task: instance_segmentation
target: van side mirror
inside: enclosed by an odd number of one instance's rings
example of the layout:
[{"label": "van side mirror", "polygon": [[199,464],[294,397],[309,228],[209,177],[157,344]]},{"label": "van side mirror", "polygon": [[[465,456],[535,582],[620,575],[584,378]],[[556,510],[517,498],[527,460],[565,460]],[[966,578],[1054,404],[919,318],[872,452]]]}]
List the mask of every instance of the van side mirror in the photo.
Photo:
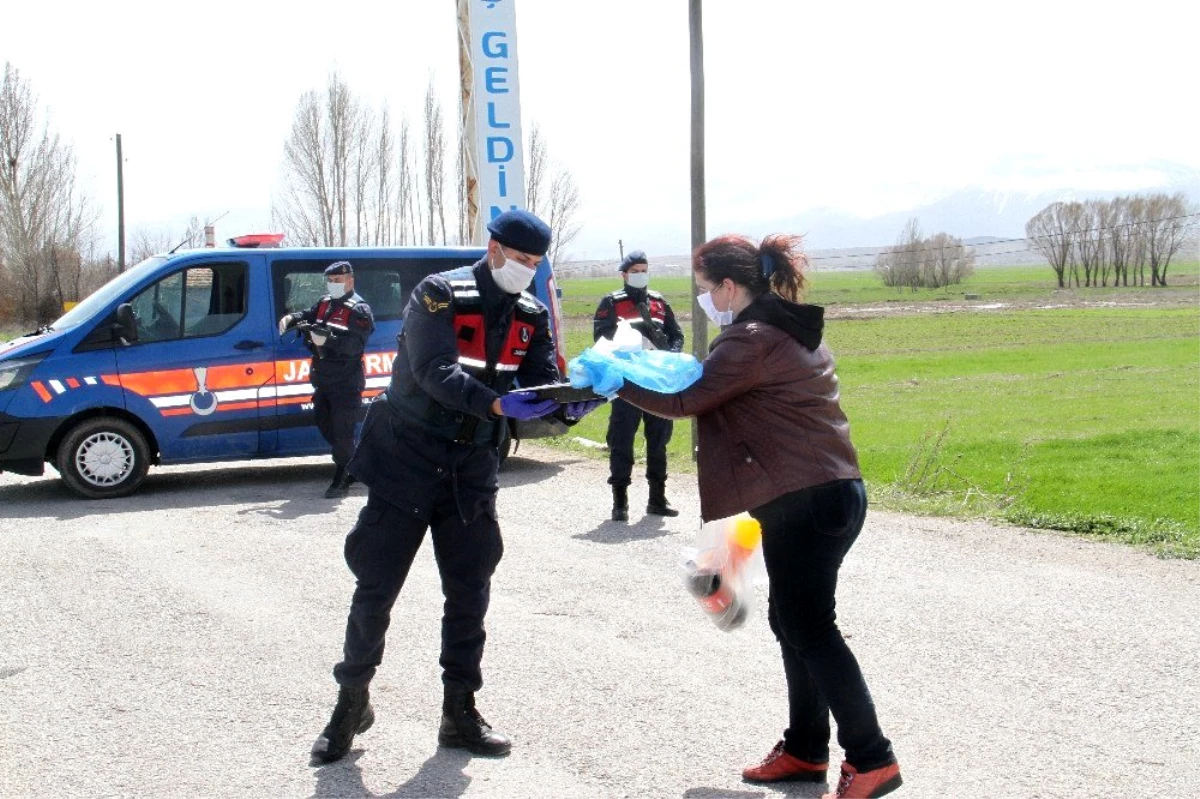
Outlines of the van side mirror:
[{"label": "van side mirror", "polygon": [[123,303],[116,308],[116,322],[113,326],[113,332],[124,346],[128,346],[138,341],[138,334],[136,320],[131,304]]}]

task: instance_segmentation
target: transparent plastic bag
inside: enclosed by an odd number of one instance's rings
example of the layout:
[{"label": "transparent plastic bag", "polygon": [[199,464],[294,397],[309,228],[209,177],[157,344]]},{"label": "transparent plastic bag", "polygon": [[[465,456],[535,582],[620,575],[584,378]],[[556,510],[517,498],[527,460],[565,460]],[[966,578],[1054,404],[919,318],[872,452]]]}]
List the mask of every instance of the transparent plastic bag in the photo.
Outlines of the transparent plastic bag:
[{"label": "transparent plastic bag", "polygon": [[695,548],[684,551],[679,571],[685,586],[719,630],[730,631],[742,627],[752,613],[754,602],[754,584],[765,579],[766,571],[761,552],[761,529],[757,521],[745,513],[707,523],[701,528]]},{"label": "transparent plastic bag", "polygon": [[612,340],[603,337],[568,363],[568,377],[572,385],[579,388],[591,387],[596,393],[611,399],[626,380],[644,388],[661,393],[672,394],[683,390],[699,379],[702,373],[702,365],[690,354],[643,348],[642,335],[627,323],[621,322]]}]

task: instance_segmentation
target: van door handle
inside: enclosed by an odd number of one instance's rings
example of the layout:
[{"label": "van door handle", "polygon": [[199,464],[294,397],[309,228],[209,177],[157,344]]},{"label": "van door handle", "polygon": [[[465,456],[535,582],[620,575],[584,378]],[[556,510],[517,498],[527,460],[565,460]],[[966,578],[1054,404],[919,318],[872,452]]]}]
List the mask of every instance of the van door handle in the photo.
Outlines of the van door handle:
[{"label": "van door handle", "polygon": [[234,345],[235,349],[245,351],[261,348],[265,346],[265,342],[249,340],[243,340]]}]

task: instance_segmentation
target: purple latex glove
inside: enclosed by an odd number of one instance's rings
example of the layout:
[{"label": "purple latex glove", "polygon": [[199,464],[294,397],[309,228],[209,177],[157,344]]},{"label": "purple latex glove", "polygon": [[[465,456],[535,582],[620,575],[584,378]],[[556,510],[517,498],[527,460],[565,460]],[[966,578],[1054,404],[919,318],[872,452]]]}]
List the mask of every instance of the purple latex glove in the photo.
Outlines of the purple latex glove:
[{"label": "purple latex glove", "polygon": [[606,402],[605,398],[568,403],[565,406],[567,418],[574,420],[579,420]]},{"label": "purple latex glove", "polygon": [[514,391],[499,398],[502,415],[518,420],[528,420],[543,417],[553,412],[559,407],[559,403],[553,400],[539,400],[534,392],[526,391]]}]

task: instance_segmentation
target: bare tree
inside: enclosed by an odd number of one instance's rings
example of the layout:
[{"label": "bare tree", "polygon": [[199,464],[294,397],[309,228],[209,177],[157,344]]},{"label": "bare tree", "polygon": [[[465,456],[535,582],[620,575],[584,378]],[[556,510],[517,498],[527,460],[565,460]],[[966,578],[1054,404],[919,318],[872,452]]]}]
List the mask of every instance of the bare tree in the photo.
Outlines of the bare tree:
[{"label": "bare tree", "polygon": [[922,242],[922,275],[921,286],[927,288],[938,288],[960,283],[974,272],[974,249],[963,245],[962,240],[946,233],[940,232]]},{"label": "bare tree", "polygon": [[1026,236],[1034,249],[1046,258],[1055,273],[1059,288],[1065,288],[1066,273],[1072,252],[1072,243],[1069,227],[1069,216],[1066,209],[1067,203],[1057,202],[1048,206],[1037,214],[1026,223]]},{"label": "bare tree", "polygon": [[552,229],[553,237],[549,254],[552,262],[557,263],[564,255],[565,249],[581,232],[582,226],[577,221],[580,199],[577,185],[571,172],[565,167],[552,160],[547,142],[536,123],[532,126],[528,144],[529,154],[527,165],[526,206],[529,211],[545,219]]},{"label": "bare tree", "polygon": [[540,204],[543,196],[547,170],[548,152],[545,140],[538,125],[534,123],[531,128],[529,139],[529,156],[527,164],[527,179],[526,206],[529,211],[537,216],[540,212]]},{"label": "bare tree", "polygon": [[916,218],[908,220],[895,245],[877,256],[874,269],[885,285],[898,288],[908,287],[914,292],[921,288],[938,288],[959,283],[973,273],[975,258],[974,249],[963,245],[961,239],[942,232],[926,238],[922,234]]},{"label": "bare tree", "polygon": [[1145,207],[1147,217],[1144,222],[1144,234],[1147,258],[1151,269],[1151,285],[1166,287],[1167,283],[1167,272],[1171,261],[1196,227],[1196,209],[1189,205],[1183,192],[1172,195],[1157,193],[1147,197]]},{"label": "bare tree", "polygon": [[273,217],[289,236],[304,246],[365,244],[370,241],[372,211],[368,201],[376,194],[371,185],[376,179],[375,121],[335,71],[323,93],[307,92],[299,100],[289,140],[285,145],[283,195],[273,206]]},{"label": "bare tree", "polygon": [[60,315],[63,303],[80,299],[83,264],[82,254],[95,238],[96,211],[76,183],[76,162],[72,146],[50,131],[48,123],[37,121],[37,101],[28,83],[11,64],[6,62],[0,92],[0,281],[6,294],[13,297],[12,310],[25,321],[47,322]]},{"label": "bare tree", "polygon": [[920,277],[922,235],[918,220],[914,218],[909,220],[897,240],[896,244],[877,256],[874,269],[881,278],[885,286],[900,288],[907,287],[915,292],[919,288]]},{"label": "bare tree", "polygon": [[442,245],[446,243],[446,234],[444,204],[444,158],[445,152],[443,116],[440,104],[437,100],[432,78],[427,87],[424,104],[424,145],[425,183],[426,197],[428,202],[427,243],[431,245],[437,244],[437,232],[440,228]]},{"label": "bare tree", "polygon": [[204,246],[204,225],[198,216],[193,215],[183,230],[163,228],[153,229],[141,227],[133,231],[130,249],[131,262],[136,263],[155,255],[162,255],[181,248],[189,249]]},{"label": "bare tree", "polygon": [[555,171],[550,187],[548,222],[551,228],[553,237],[550,251],[551,263],[558,263],[567,246],[577,237],[581,229],[581,225],[575,221],[580,205],[578,189],[571,173],[563,167]]},{"label": "bare tree", "polygon": [[415,244],[417,240],[417,232],[421,226],[416,217],[416,200],[414,196],[414,188],[417,175],[415,154],[411,139],[410,128],[407,118],[402,118],[399,138],[397,192],[398,219],[397,224],[398,233],[397,240],[400,244]]}]

